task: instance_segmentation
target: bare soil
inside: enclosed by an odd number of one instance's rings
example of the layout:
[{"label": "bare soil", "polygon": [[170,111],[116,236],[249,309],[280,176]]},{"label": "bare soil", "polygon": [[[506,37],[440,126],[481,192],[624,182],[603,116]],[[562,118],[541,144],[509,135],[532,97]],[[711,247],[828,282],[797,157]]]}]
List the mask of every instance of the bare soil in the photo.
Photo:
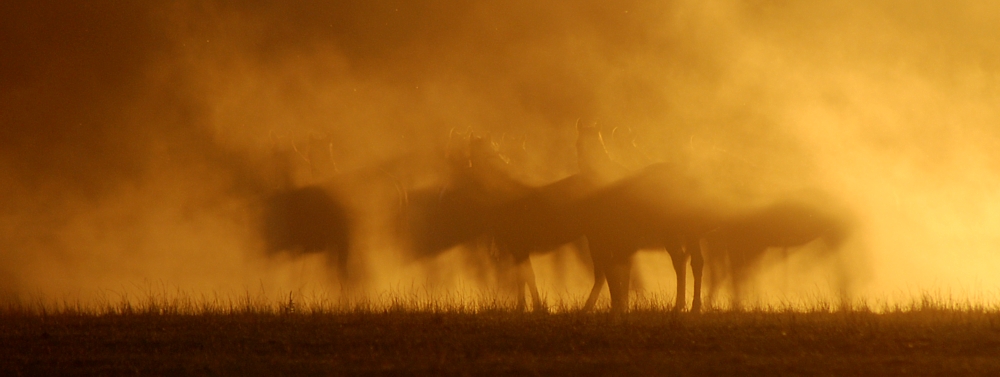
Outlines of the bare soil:
[{"label": "bare soil", "polygon": [[185,315],[136,314],[77,315],[0,314],[0,375],[347,375],[364,374],[499,375],[1000,375],[1000,314],[953,311],[926,311],[885,314],[866,313],[722,312],[699,314],[660,312],[637,312],[614,318],[608,314],[431,313],[421,312],[290,314],[207,314]]}]

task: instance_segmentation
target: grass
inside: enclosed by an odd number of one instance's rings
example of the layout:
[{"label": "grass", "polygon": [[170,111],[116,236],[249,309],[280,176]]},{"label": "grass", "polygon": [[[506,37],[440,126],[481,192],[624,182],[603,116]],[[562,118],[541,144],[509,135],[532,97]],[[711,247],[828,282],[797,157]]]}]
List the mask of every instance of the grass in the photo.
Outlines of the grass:
[{"label": "grass", "polygon": [[554,307],[551,314],[518,313],[505,301],[487,298],[472,300],[431,300],[413,296],[392,296],[349,302],[290,294],[280,299],[251,294],[230,298],[151,294],[137,300],[127,297],[90,306],[72,303],[43,305],[36,301],[8,299],[0,307],[0,375],[104,374],[191,375],[467,374],[472,375],[534,374],[597,375],[620,374],[686,375],[938,375],[989,375],[1000,371],[1000,312],[996,307],[948,302],[924,296],[904,306],[860,303],[846,310],[836,310],[834,305],[796,306],[750,306],[741,311],[712,310],[699,314],[673,312],[659,299],[638,300],[629,313],[617,317],[604,311],[583,314],[566,305]]}]

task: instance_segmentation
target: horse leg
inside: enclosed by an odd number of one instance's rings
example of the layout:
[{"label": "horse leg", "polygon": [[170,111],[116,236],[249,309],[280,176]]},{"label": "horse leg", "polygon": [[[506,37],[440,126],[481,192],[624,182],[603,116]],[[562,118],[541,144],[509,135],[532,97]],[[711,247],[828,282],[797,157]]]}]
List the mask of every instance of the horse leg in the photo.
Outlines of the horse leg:
[{"label": "horse leg", "polygon": [[[520,281],[526,284],[532,298],[532,309],[536,312],[545,312],[547,309],[541,299],[537,288],[536,281],[530,259],[525,252],[525,256],[523,262],[519,263],[519,269]],[[525,302],[524,291],[523,286],[518,284],[522,306]]]},{"label": "horse leg", "polygon": [[628,293],[631,266],[629,256],[621,256],[621,254],[628,254],[630,253],[619,252],[612,260],[612,262],[606,272],[606,276],[612,301],[612,313],[617,314],[624,313],[628,308]]},{"label": "horse leg", "polygon": [[676,276],[676,296],[673,311],[682,311],[686,305],[686,272],[688,257],[690,256],[681,248],[676,246],[668,246],[667,251],[671,257]]},{"label": "horse leg", "polygon": [[592,310],[596,304],[597,299],[598,299],[602,289],[607,280],[605,275],[605,271],[595,265],[594,272],[594,284],[591,291],[589,296],[582,310],[582,311],[586,312]]},{"label": "horse leg", "polygon": [[[641,269],[630,269],[629,277],[629,288],[630,292],[635,292],[637,297],[645,297],[646,293],[646,286],[643,277]],[[630,264],[634,264],[634,259]]]},{"label": "horse leg", "polygon": [[342,293],[350,292],[353,287],[352,280],[353,276],[349,275],[348,267],[347,254],[346,250],[342,249],[336,249],[326,253],[326,257],[327,267],[338,276],[335,277],[339,283]]},{"label": "horse leg", "polygon": [[586,312],[593,310],[605,283],[608,282],[606,274],[611,262],[608,257],[610,256],[606,249],[603,249],[599,246],[594,248],[595,243],[590,243],[589,247],[594,271],[594,284],[590,294],[582,310]]},{"label": "horse leg", "polygon": [[516,302],[517,300],[516,309],[517,312],[525,312],[527,304],[526,305],[526,300],[524,287],[520,280],[521,279],[517,279]]},{"label": "horse leg", "polygon": [[[527,306],[525,294],[526,277],[524,271],[524,261],[515,261],[515,276],[516,298],[517,302],[516,307],[517,312],[522,312],[526,311],[526,306]],[[528,268],[530,268],[529,264]]]},{"label": "horse leg", "polygon": [[691,259],[691,266],[694,280],[693,295],[693,301],[691,311],[695,313],[700,312],[701,306],[702,305],[701,298],[702,282],[703,276],[704,258],[701,249],[700,239],[686,239],[688,244],[686,247]]}]

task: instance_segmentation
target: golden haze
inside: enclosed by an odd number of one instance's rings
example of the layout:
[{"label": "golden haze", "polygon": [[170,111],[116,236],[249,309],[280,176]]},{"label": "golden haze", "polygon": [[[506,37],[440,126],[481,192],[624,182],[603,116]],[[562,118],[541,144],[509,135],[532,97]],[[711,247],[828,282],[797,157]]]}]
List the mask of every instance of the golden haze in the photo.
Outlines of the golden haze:
[{"label": "golden haze", "polygon": [[[1000,6],[988,2],[880,1],[864,3],[763,1],[515,1],[492,5],[454,1],[351,1],[280,4],[177,1],[148,4],[35,2],[8,6],[0,23],[0,233],[0,293],[86,302],[161,285],[206,295],[262,290],[278,295],[291,291],[337,292],[319,257],[264,259],[254,224],[256,194],[278,179],[273,150],[302,147],[314,135],[330,135],[336,170],[346,175],[404,159],[415,176],[432,180],[452,129],[474,131],[524,142],[514,163],[533,182],[548,182],[575,172],[575,119],[594,119],[606,129],[611,154],[634,167],[654,161],[675,161],[721,190],[751,197],[818,186],[846,200],[861,218],[861,233],[844,253],[859,297],[905,301],[925,292],[995,304],[1000,255],[1000,182],[997,178],[1000,142]],[[431,267],[408,263],[378,231],[392,200],[363,202],[371,215],[360,228],[367,294],[416,291],[475,292],[476,280],[457,266],[462,253],[442,254]],[[756,286],[764,301],[826,299],[831,271],[807,251],[765,266]],[[552,299],[582,300],[592,279],[585,265],[559,254],[534,258],[542,290]],[[638,269],[648,291],[670,292],[673,278],[666,255],[642,252]],[[291,179],[302,184],[314,178],[310,171],[297,166]]]}]

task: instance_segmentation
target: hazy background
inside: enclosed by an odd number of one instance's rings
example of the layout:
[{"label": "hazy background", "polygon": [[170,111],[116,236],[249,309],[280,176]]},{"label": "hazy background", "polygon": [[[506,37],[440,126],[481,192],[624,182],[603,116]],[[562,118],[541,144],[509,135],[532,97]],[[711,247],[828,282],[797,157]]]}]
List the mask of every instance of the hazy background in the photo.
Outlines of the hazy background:
[{"label": "hazy background", "polygon": [[[540,183],[575,171],[575,119],[584,118],[617,130],[608,145],[615,157],[634,167],[655,161],[677,161],[711,182],[752,196],[802,187],[821,187],[846,200],[862,219],[862,232],[845,254],[862,296],[903,301],[924,293],[996,304],[1000,262],[1000,153],[1000,6],[980,1],[878,1],[865,3],[762,1],[497,1],[348,1],[280,3],[248,1],[238,5],[200,1],[1,2],[0,54],[0,293],[86,301],[156,286],[207,295],[261,290],[276,294],[298,290],[335,291],[316,259],[263,259],[253,221],[255,196],[274,181],[274,146],[301,145],[312,135],[331,135],[338,171],[351,172],[392,160],[422,161],[440,155],[451,129],[468,129],[524,140],[515,164]],[[759,282],[776,301],[820,297],[829,290],[826,268],[800,253],[787,264],[770,267]],[[371,294],[425,286],[427,272],[401,262],[393,250],[373,246],[364,256]],[[545,257],[536,259],[540,281],[549,298],[583,299],[591,280],[585,268],[561,278]],[[642,254],[646,288],[668,292],[673,278],[666,257]],[[451,271],[456,291],[463,290],[462,272]]]}]

